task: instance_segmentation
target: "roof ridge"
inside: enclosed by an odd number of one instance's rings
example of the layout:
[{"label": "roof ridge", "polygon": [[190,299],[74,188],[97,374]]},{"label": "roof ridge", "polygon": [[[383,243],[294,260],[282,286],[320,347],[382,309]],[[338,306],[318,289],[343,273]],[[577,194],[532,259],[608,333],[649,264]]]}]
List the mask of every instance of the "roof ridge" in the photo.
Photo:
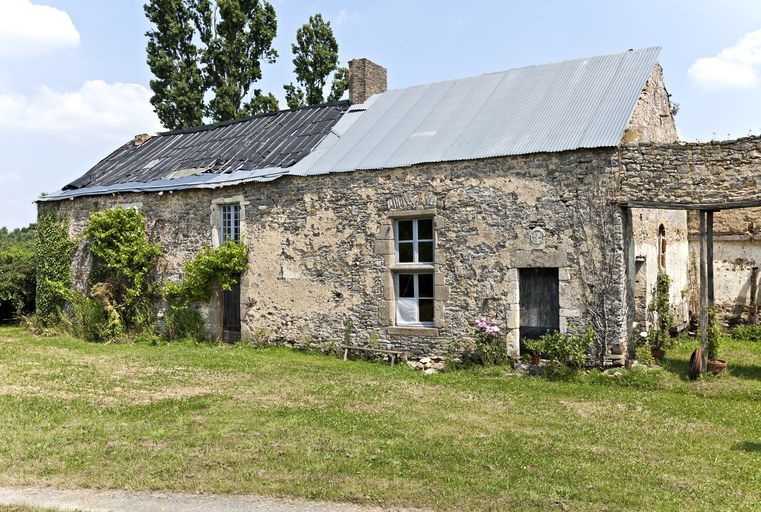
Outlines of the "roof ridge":
[{"label": "roof ridge", "polygon": [[598,54],[552,61],[495,71],[441,80],[432,82],[416,84],[404,87],[393,89],[389,89],[388,92],[395,91],[401,91],[413,88],[445,83],[500,74],[509,72],[560,64],[569,63],[591,59],[605,58],[609,57],[626,55],[628,52],[637,53],[656,50],[659,52],[663,49],[659,46],[652,46],[643,48],[629,49],[624,51]]}]

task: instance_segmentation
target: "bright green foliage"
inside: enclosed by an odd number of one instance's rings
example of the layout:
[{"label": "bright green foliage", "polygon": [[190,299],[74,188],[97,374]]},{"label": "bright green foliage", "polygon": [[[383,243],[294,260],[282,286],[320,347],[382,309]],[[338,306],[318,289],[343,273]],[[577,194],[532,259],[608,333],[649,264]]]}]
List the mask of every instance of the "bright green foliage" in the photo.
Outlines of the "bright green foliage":
[{"label": "bright green foliage", "polygon": [[19,315],[27,312],[31,312],[34,308],[36,280],[36,260],[33,245],[28,244],[11,247],[6,249],[0,249],[0,298],[0,319],[5,319],[12,315]]},{"label": "bright green foliage", "polygon": [[184,266],[185,274],[183,281],[167,285],[164,290],[164,294],[170,302],[180,306],[186,306],[194,302],[208,302],[211,298],[211,286],[216,283],[224,290],[229,290],[237,283],[238,275],[243,273],[247,269],[248,255],[248,248],[242,244],[229,241],[223,245],[213,249],[207,246],[191,261]]},{"label": "bright green foliage", "polygon": [[0,249],[4,249],[21,246],[34,247],[36,239],[36,224],[33,223],[26,227],[18,228],[10,231],[5,227],[0,227]]},{"label": "bright green foliage", "polygon": [[145,14],[154,27],[148,33],[147,62],[155,77],[150,84],[154,94],[151,101],[163,125],[170,129],[185,128],[202,124],[204,114],[217,122],[278,110],[278,103],[274,96],[251,86],[262,77],[261,62],[274,63],[278,53],[271,47],[277,31],[276,15],[273,7],[263,0],[149,0],[144,7]]},{"label": "bright green foliage", "polygon": [[152,304],[156,295],[152,280],[156,259],[161,253],[161,247],[148,241],[145,231],[143,215],[135,209],[112,208],[92,214],[84,234],[90,240],[93,265],[90,277],[90,283],[100,283],[104,285],[97,288],[92,286],[91,297],[103,305],[109,319],[113,316],[108,310],[113,307],[117,311],[125,328],[146,326],[152,319]]},{"label": "bright green foliage", "polygon": [[199,312],[187,306],[178,306],[170,304],[165,314],[166,336],[169,340],[187,339],[196,341],[201,340],[208,339],[208,334],[205,329],[205,323]]},{"label": "bright green foliage", "polygon": [[649,337],[649,343],[653,349],[667,349],[671,344],[670,330],[673,325],[674,319],[670,312],[670,301],[669,297],[670,293],[671,279],[666,273],[662,272],[658,274],[655,288],[653,290],[652,300],[649,308],[651,312],[655,313],[656,319],[655,324],[651,329]]},{"label": "bright green foliage", "polygon": [[732,329],[731,336],[734,340],[741,341],[761,342],[761,325],[738,325]]},{"label": "bright green foliage", "polygon": [[329,21],[324,21],[322,15],[318,13],[309,17],[309,21],[297,30],[296,43],[291,46],[294,57],[293,62],[298,85],[290,84],[284,86],[286,93],[286,99],[289,108],[296,108],[306,105],[316,105],[324,102],[324,90],[331,73],[335,73],[328,101],[338,101],[348,86],[348,70],[344,68],[338,68],[338,46]]},{"label": "bright green foliage", "polygon": [[36,252],[37,256],[36,313],[40,322],[44,325],[56,322],[60,315],[61,310],[65,302],[65,297],[60,293],[60,289],[67,290],[71,289],[72,281],[72,261],[76,250],[77,244],[69,238],[67,224],[52,213],[44,213],[40,216],[37,228]]},{"label": "bright green foliage", "polygon": [[148,38],[147,50],[147,62],[156,79],[150,81],[150,86],[154,94],[150,100],[159,118],[164,126],[169,129],[178,129],[202,124],[205,86],[199,63],[200,59],[199,51],[193,41],[195,32],[190,9],[184,0],[151,0],[143,6],[146,16],[155,28],[145,33]]},{"label": "bright green foliage", "polygon": [[525,348],[541,354],[550,361],[551,365],[557,367],[566,366],[572,369],[580,369],[588,362],[588,349],[595,341],[596,334],[594,328],[588,326],[585,332],[580,335],[576,332],[562,333],[558,331],[548,333],[538,339],[524,341]]},{"label": "bright green foliage", "polygon": [[213,94],[205,113],[216,121],[223,121],[277,110],[277,100],[270,94],[263,94],[260,89],[250,89],[253,84],[262,78],[261,62],[274,63],[278,55],[272,44],[277,32],[277,21],[275,11],[271,4],[263,0],[190,0],[198,35],[204,46],[201,57],[206,84]]},{"label": "bright green foliage", "polygon": [[719,324],[716,311],[714,308],[708,308],[707,345],[707,356],[709,360],[712,360],[718,358],[720,345],[724,334],[722,328]]}]

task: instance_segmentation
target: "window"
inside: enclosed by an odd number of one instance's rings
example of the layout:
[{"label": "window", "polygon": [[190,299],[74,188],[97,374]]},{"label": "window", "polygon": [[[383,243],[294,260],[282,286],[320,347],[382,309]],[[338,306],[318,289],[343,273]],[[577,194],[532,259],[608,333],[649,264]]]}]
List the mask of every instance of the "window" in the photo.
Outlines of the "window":
[{"label": "window", "polygon": [[434,315],[434,278],[433,274],[434,246],[433,218],[421,218],[419,219],[400,219],[395,222],[395,256],[397,264],[420,265],[424,267],[413,272],[398,271],[394,276],[396,292],[396,325],[409,325],[428,326],[433,325]]},{"label": "window", "polygon": [[433,325],[434,316],[433,273],[398,273],[395,277],[397,312],[396,319],[398,325]]},{"label": "window", "polygon": [[220,206],[221,221],[220,226],[220,243],[223,244],[229,241],[240,242],[240,204],[224,204]]},{"label": "window", "polygon": [[415,219],[397,220],[395,233],[396,251],[397,263],[433,263],[433,219]]},{"label": "window", "polygon": [[657,245],[658,255],[658,266],[660,270],[665,270],[666,266],[666,233],[665,228],[663,224],[660,224],[658,231],[658,241]]}]

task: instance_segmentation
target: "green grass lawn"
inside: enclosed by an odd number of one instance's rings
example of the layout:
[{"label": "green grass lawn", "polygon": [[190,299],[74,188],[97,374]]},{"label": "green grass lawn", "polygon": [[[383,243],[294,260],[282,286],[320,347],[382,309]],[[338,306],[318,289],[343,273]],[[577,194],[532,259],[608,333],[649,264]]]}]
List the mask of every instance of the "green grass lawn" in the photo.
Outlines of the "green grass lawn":
[{"label": "green grass lawn", "polygon": [[289,350],[179,343],[154,347],[148,344],[100,345],[69,338],[38,338],[19,328],[0,328],[0,485],[38,485],[124,489],[152,489],[276,495],[377,504],[465,510],[757,510],[761,501],[761,343],[727,342],[722,347],[732,375],[692,382],[683,379],[691,347],[686,341],[669,353],[663,371],[611,379],[593,374],[562,382],[515,375],[499,367],[426,376],[407,367],[358,362]]}]

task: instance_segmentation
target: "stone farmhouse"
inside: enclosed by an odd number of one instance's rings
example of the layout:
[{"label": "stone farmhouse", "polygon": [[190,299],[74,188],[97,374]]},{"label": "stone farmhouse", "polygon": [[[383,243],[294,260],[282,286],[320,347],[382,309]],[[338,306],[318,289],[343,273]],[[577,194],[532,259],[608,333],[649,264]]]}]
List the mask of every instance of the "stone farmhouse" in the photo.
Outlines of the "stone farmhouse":
[{"label": "stone farmhouse", "polygon": [[[672,277],[671,312],[686,326],[699,286],[690,254],[699,229],[688,222],[688,208],[702,212],[741,194],[734,207],[758,199],[759,139],[689,145],[679,141],[656,47],[534,66],[388,91],[386,69],[364,58],[350,61],[350,100],[133,139],[61,190],[40,199],[39,212],[54,211],[69,224],[71,236],[82,232],[91,212],[112,207],[141,208],[149,237],[164,246],[158,280],[175,280],[204,244],[217,245],[229,239],[243,241],[250,249],[249,268],[233,291],[215,293],[211,303],[201,305],[212,334],[227,339],[252,338],[308,344],[337,339],[404,351],[414,356],[446,353],[458,341],[472,337],[474,321],[482,314],[501,326],[509,349],[517,355],[521,338],[593,325],[601,341],[594,354],[602,364],[622,364],[632,346],[631,337],[648,322],[648,304],[659,271]],[[745,266],[717,300],[734,301],[748,278]],[[82,247],[74,263],[76,285],[86,287],[86,256]],[[753,224],[741,250],[757,251],[758,224]],[[732,171],[717,177],[711,169],[734,158]]]}]

